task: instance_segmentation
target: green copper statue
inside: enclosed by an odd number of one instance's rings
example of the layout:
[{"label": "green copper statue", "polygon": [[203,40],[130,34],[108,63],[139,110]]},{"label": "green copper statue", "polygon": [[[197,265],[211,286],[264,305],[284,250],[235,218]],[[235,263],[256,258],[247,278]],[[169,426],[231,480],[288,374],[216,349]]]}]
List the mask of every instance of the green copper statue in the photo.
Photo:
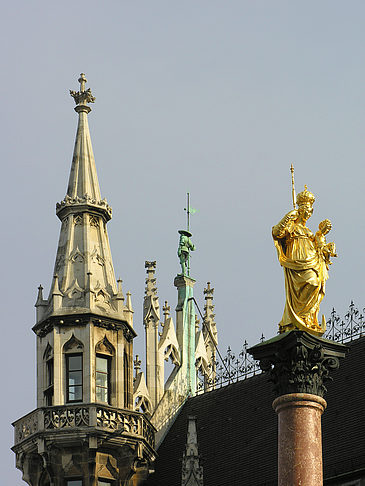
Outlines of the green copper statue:
[{"label": "green copper statue", "polygon": [[190,237],[193,235],[189,231],[185,230],[179,230],[178,232],[180,235],[178,251],[177,253],[180,260],[181,267],[182,271],[182,275],[186,276],[190,276],[189,259],[189,251],[195,251],[195,245],[191,242]]}]

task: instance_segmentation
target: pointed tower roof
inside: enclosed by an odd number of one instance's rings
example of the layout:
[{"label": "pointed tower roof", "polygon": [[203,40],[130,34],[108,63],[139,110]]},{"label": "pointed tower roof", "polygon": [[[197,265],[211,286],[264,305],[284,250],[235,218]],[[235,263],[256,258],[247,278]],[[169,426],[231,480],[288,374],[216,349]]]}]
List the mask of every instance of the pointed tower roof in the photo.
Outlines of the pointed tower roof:
[{"label": "pointed tower roof", "polygon": [[86,77],[82,72],[78,80],[80,84],[80,91],[77,92],[70,90],[70,94],[74,98],[76,105],[75,110],[79,115],[77,131],[67,193],[64,199],[56,205],[56,213],[61,220],[76,206],[86,206],[101,214],[107,222],[111,218],[112,210],[105,199],[101,200],[100,189],[96,169],[88,123],[87,115],[91,110],[87,103],[95,103],[95,98],[91,92],[90,88],[85,90]]},{"label": "pointed tower roof", "polygon": [[87,103],[94,103],[95,99],[90,90],[85,88],[86,78],[82,72],[79,79],[80,91],[69,91],[76,104],[75,110],[78,115],[78,124],[67,193],[64,199],[56,205],[56,214],[62,222],[54,272],[54,280],[48,299],[43,301],[43,296],[37,296],[37,323],[51,316],[81,313],[93,313],[123,320],[132,325],[132,312],[130,297],[126,307],[120,281],[117,286],[106,227],[106,223],[111,219],[112,211],[105,199],[101,199],[100,190],[92,147],[87,116],[91,109]]}]

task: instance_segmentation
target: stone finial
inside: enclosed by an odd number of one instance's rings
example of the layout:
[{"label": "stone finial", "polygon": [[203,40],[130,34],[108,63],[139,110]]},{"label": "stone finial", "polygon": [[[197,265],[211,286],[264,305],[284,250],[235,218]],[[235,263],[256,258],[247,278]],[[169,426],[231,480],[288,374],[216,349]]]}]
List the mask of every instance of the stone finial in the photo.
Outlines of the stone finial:
[{"label": "stone finial", "polygon": [[199,329],[200,320],[199,319],[197,315],[195,315],[195,332],[198,333]]},{"label": "stone finial", "polygon": [[168,305],[168,301],[165,301],[163,308],[164,321],[166,324],[167,319],[169,318],[170,314],[171,307]]},{"label": "stone finial", "polygon": [[58,309],[62,306],[62,299],[63,295],[59,288],[58,274],[55,274],[51,290],[51,294],[52,298],[51,303],[52,303],[52,307],[54,311]]},{"label": "stone finial", "polygon": [[35,305],[36,307],[42,305],[44,305],[43,293],[43,289],[42,285],[39,285],[38,290],[37,299]]},{"label": "stone finial", "polygon": [[118,277],[117,284],[117,299],[124,301],[124,296],[122,290],[122,283],[123,281],[119,278]]},{"label": "stone finial", "polygon": [[200,456],[198,451],[197,428],[197,420],[195,416],[188,416],[188,426],[187,435],[186,450],[183,456],[182,465],[182,479],[181,486],[203,486],[203,469],[200,463]]},{"label": "stone finial", "polygon": [[211,288],[211,283],[207,281],[207,286],[204,290],[205,299],[206,303],[204,307],[205,312],[204,319],[205,320],[209,320],[214,321],[214,315],[213,313],[214,309],[213,300],[214,288]]},{"label": "stone finial", "polygon": [[216,344],[218,343],[216,324],[215,321],[214,306],[213,302],[214,288],[211,287],[211,283],[207,281],[207,286],[204,290],[205,300],[206,302],[204,308],[203,332],[205,337],[209,334]]},{"label": "stone finial", "polygon": [[214,288],[211,288],[211,283],[209,282],[207,282],[207,288],[204,289],[205,300],[206,299],[207,301],[210,297],[212,300],[214,292]]},{"label": "stone finial", "polygon": [[55,274],[54,277],[52,293],[52,295],[58,295],[62,296],[63,295],[60,290],[59,287],[59,281],[58,274]]},{"label": "stone finial", "polygon": [[80,92],[84,92],[85,90],[85,85],[87,81],[87,80],[84,73],[81,73],[79,78],[78,81],[80,84]]},{"label": "stone finial", "polygon": [[133,363],[134,363],[135,374],[136,378],[138,374],[139,374],[141,366],[141,360],[139,359],[139,355],[136,355],[136,356]]},{"label": "stone finial", "polygon": [[80,84],[80,91],[75,92],[77,91],[70,90],[70,95],[74,98],[76,105],[85,105],[88,103],[94,103],[96,98],[92,95],[90,87],[86,91],[85,89],[85,85],[87,81],[87,80],[84,73],[80,73],[80,77],[78,80]]},{"label": "stone finial", "polygon": [[145,261],[145,265],[147,276],[146,280],[146,284],[145,295],[147,296],[152,295],[156,296],[157,294],[156,280],[155,275],[156,265],[156,261]]},{"label": "stone finial", "polygon": [[131,292],[128,291],[126,295],[127,295],[126,304],[127,309],[132,312],[133,312],[131,297]]},{"label": "stone finial", "polygon": [[156,261],[145,261],[145,267],[147,270],[147,272],[152,271],[154,273],[155,268],[156,270]]}]

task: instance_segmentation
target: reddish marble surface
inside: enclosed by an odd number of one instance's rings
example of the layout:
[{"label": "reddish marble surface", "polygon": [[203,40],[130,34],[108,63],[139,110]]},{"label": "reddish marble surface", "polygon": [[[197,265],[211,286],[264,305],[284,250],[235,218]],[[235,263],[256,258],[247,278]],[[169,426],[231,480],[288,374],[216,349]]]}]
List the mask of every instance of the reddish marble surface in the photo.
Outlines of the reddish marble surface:
[{"label": "reddish marble surface", "polygon": [[326,407],[326,400],[316,395],[301,393],[282,395],[273,402],[273,407],[278,415],[278,486],[323,486],[322,447],[321,416]]}]

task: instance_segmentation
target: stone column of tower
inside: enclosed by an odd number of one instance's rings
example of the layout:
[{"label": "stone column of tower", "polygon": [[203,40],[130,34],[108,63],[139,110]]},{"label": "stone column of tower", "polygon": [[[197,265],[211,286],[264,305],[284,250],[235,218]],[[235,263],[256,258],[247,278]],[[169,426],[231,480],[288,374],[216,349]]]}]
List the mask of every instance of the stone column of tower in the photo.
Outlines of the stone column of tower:
[{"label": "stone column of tower", "polygon": [[71,93],[76,103],[75,111],[78,115],[78,125],[67,193],[64,199],[55,208],[61,223],[61,227],[52,285],[48,298],[44,300],[41,286],[38,291],[36,324],[33,329],[37,337],[37,409],[15,422],[15,444],[13,449],[16,454],[17,467],[22,471],[24,480],[31,486],[55,486],[138,485],[148,473],[150,464],[154,459],[154,428],[142,414],[133,411],[133,338],[137,335],[133,329],[133,312],[129,292],[125,303],[120,280],[116,283],[106,227],[112,212],[105,199],[101,198],[88,125],[87,115],[91,110],[87,103],[95,102],[90,89],[85,90],[86,77],[80,74],[80,91]]},{"label": "stone column of tower", "polygon": [[178,301],[176,309],[176,332],[181,354],[181,367],[179,371],[180,376],[184,377],[186,389],[191,393],[195,395],[196,389],[196,381],[195,350],[196,346],[195,339],[195,309],[193,299],[193,288],[196,281],[189,276],[183,275],[179,275],[174,279],[174,284],[178,291]]},{"label": "stone column of tower", "polygon": [[304,331],[295,330],[281,334],[277,337],[259,344],[248,350],[260,363],[262,370],[269,374],[269,378],[274,384],[274,391],[277,397],[273,403],[273,407],[278,415],[278,486],[321,486],[323,482],[322,451],[321,416],[327,405],[323,397],[326,391],[326,382],[330,380],[330,372],[339,367],[339,359],[344,357],[347,350],[346,346],[315,336]]},{"label": "stone column of tower", "polygon": [[165,319],[162,335],[159,344],[159,350],[165,358],[170,358],[175,366],[167,380],[164,387],[164,393],[155,410],[151,418],[152,422],[159,432],[156,435],[156,443],[159,444],[174,417],[188,396],[196,394],[196,366],[195,311],[193,299],[193,287],[196,281],[189,276],[179,275],[174,279],[174,284],[177,288],[178,292],[178,301],[176,309],[176,334],[171,317]]},{"label": "stone column of tower", "polygon": [[143,309],[143,320],[145,328],[146,350],[146,383],[152,403],[153,409],[155,409],[163,394],[164,390],[164,380],[163,359],[159,355],[159,333],[160,311],[159,303],[157,293],[155,273],[156,265],[155,261],[152,262],[146,261],[145,266],[147,273],[145,295]]}]

